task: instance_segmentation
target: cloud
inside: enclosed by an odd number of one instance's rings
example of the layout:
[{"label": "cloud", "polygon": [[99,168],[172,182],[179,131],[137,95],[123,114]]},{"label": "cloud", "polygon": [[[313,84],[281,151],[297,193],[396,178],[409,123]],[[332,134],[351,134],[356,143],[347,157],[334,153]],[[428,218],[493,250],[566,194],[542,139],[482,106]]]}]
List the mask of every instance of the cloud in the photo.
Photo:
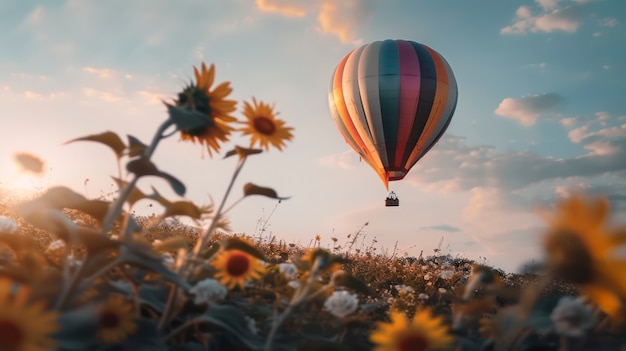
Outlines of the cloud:
[{"label": "cloud", "polygon": [[256,4],[258,9],[262,11],[269,12],[277,13],[289,17],[304,17],[307,13],[307,8],[305,0],[300,2],[292,0],[256,0]]},{"label": "cloud", "polygon": [[512,98],[504,98],[495,111],[496,114],[500,116],[514,119],[521,123],[524,126],[531,126],[535,124],[540,116],[550,111],[560,103],[563,99],[558,93],[547,93],[543,94],[527,96],[518,99]]},{"label": "cloud", "polygon": [[603,27],[614,27],[618,25],[619,23],[619,21],[615,18],[604,18],[599,21],[599,25]]},{"label": "cloud", "polygon": [[436,225],[424,227],[423,227],[418,230],[432,230],[450,232],[450,233],[455,232],[459,232],[462,230],[459,228],[454,226],[443,224],[441,225]]},{"label": "cloud", "polygon": [[328,33],[336,35],[344,43],[360,43],[361,40],[356,39],[356,29],[363,23],[370,13],[370,8],[367,2],[362,0],[345,0],[341,1],[329,0],[323,0],[318,17],[319,26],[319,30],[324,33]]},{"label": "cloud", "polygon": [[558,1],[544,0],[537,1],[542,8],[542,13],[533,16],[530,8],[526,6],[522,6],[518,8],[513,24],[502,28],[500,34],[524,34],[530,32],[534,33],[541,32],[547,32],[560,31],[573,33],[577,31],[582,22],[582,14],[578,7],[573,6],[562,8],[556,8]]},{"label": "cloud", "polygon": [[96,89],[92,88],[83,88],[83,94],[88,97],[97,99],[102,100],[106,102],[118,102],[122,101],[126,98],[120,94],[116,94],[106,91]]},{"label": "cloud", "polygon": [[621,184],[626,185],[626,133],[626,129],[613,127],[590,133],[584,133],[580,140],[582,146],[592,151],[575,157],[559,159],[528,151],[510,152],[498,152],[495,148],[487,146],[468,146],[463,138],[452,136],[445,136],[435,148],[414,167],[405,179],[410,183],[428,190],[442,193],[471,191],[478,211],[483,212],[487,209],[502,206],[502,202],[517,203],[520,209],[542,197],[547,189],[553,189],[554,184],[575,177],[593,177],[608,174],[617,174]]},{"label": "cloud", "polygon": [[347,169],[354,167],[359,161],[353,150],[350,149],[344,152],[336,154],[332,154],[324,157],[319,161],[321,165],[332,167],[337,167]]},{"label": "cloud", "polygon": [[102,79],[108,78],[111,76],[112,70],[108,69],[98,69],[90,67],[83,67],[83,69],[82,70],[91,74],[97,75],[100,78],[104,78]]}]

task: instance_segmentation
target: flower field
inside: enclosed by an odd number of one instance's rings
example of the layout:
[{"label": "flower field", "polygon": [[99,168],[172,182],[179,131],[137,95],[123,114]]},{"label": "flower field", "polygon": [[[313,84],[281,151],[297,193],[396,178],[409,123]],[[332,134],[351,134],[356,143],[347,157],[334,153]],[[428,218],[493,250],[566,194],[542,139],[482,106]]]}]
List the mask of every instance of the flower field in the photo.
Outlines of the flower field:
[{"label": "flower field", "polygon": [[[244,186],[244,196],[226,207],[231,188],[248,157],[258,157],[274,148],[280,151],[292,138],[292,128],[278,118],[273,105],[260,101],[244,102],[242,122],[235,117],[237,101],[227,100],[231,90],[229,81],[214,86],[215,67],[194,67],[195,81],[188,83],[172,102],[165,102],[169,114],[148,144],[130,136],[125,142],[114,131],[80,137],[69,142],[97,142],[114,152],[119,163],[118,190],[111,199],[90,199],[64,186],[47,188],[25,199],[17,199],[7,190],[0,191],[0,350],[32,351],[39,350],[330,350],[424,351],[429,350],[626,350],[626,259],[622,253],[626,240],[626,226],[609,227],[610,205],[607,199],[577,194],[541,212],[546,221],[543,243],[545,260],[517,275],[464,258],[439,254],[403,258],[377,253],[373,246],[356,249],[352,246],[364,232],[346,233],[345,244],[339,245],[340,238],[315,237],[307,247],[280,240],[228,234],[228,211],[247,196],[256,195],[284,201],[274,189],[249,183]],[[144,193],[137,186],[143,176],[161,176],[182,199],[185,195],[185,184],[155,165],[151,159],[161,141],[173,135],[200,145],[211,157],[222,152],[222,145],[237,131],[251,142],[223,153],[223,157],[236,157],[238,161],[226,195],[218,204],[203,207],[186,200],[169,200],[156,191]],[[24,172],[41,173],[43,161],[32,155],[19,154],[14,158]],[[132,207],[139,201],[157,202],[164,211],[149,217],[135,216]],[[195,225],[182,224],[178,217],[190,219]]]}]

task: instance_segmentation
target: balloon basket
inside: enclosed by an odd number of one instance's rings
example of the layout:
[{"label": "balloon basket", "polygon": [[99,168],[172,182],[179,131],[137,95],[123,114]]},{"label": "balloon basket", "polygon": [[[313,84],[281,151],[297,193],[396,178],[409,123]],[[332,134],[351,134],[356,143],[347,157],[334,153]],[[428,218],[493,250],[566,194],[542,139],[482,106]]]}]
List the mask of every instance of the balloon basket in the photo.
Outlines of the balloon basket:
[{"label": "balloon basket", "polygon": [[385,200],[385,206],[388,207],[394,207],[399,206],[399,199],[396,194],[392,191],[387,197]]}]

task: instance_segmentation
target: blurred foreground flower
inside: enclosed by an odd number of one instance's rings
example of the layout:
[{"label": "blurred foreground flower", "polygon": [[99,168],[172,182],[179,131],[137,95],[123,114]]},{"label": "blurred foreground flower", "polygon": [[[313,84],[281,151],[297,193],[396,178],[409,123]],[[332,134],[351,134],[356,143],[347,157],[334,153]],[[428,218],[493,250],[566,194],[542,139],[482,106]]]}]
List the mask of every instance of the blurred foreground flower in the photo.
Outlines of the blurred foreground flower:
[{"label": "blurred foreground flower", "polygon": [[343,318],[352,313],[358,308],[358,304],[359,302],[356,294],[352,294],[347,291],[343,290],[341,291],[334,291],[330,297],[325,301],[324,306],[330,313],[339,318]]},{"label": "blurred foreground flower", "polygon": [[60,328],[57,323],[58,313],[51,311],[46,311],[44,303],[29,303],[30,292],[27,288],[21,287],[13,292],[13,282],[5,278],[0,278],[0,350],[23,351],[42,351],[51,349],[56,345],[56,341],[49,336]]},{"label": "blurred foreground flower", "polygon": [[0,216],[0,233],[9,233],[11,234],[16,232],[18,228],[18,226],[16,222],[12,218],[5,216]]},{"label": "blurred foreground flower", "polygon": [[191,294],[195,295],[194,304],[202,304],[212,302],[218,302],[224,299],[228,292],[227,288],[214,279],[208,278],[195,283],[197,284],[189,290]]},{"label": "blurred foreground flower", "polygon": [[587,331],[591,329],[595,323],[594,315],[592,309],[582,301],[572,296],[564,296],[559,299],[558,305],[552,310],[551,318],[555,326],[556,331],[560,334],[572,337],[581,337],[585,335]]},{"label": "blurred foreground flower", "polygon": [[217,271],[215,275],[219,282],[231,289],[237,286],[243,289],[244,285],[247,280],[255,280],[261,277],[265,270],[260,261],[260,260],[241,250],[234,249],[232,250],[224,250],[210,263]]},{"label": "blurred foreground flower", "polygon": [[251,135],[251,148],[258,142],[261,148],[269,149],[270,144],[281,151],[285,141],[291,140],[293,136],[291,132],[294,129],[286,126],[284,121],[276,118],[276,114],[273,110],[273,106],[263,102],[258,102],[253,98],[253,105],[244,101],[244,109],[243,114],[247,117],[246,126],[241,129],[243,135]]},{"label": "blurred foreground flower", "polygon": [[99,322],[97,336],[100,341],[107,344],[115,344],[123,341],[136,332],[138,327],[135,321],[135,314],[133,304],[120,295],[110,295],[106,301],[101,305],[98,311],[98,318]]},{"label": "blurred foreground flower", "polygon": [[626,279],[622,276],[626,266],[626,259],[611,255],[613,250],[626,243],[626,236],[609,233],[605,225],[609,215],[609,204],[606,198],[589,199],[581,195],[576,195],[556,205],[556,212],[545,216],[551,228],[544,239],[544,246],[548,256],[548,267],[556,276],[579,285],[583,294],[610,316],[617,317],[624,309],[623,302],[626,297]]},{"label": "blurred foreground flower", "polygon": [[235,111],[236,101],[226,99],[231,92],[230,82],[224,82],[211,90],[215,74],[215,68],[212,64],[209,70],[203,62],[200,71],[194,66],[194,73],[196,80],[196,84],[191,84],[184,88],[183,92],[179,93],[176,102],[176,106],[180,107],[184,107],[202,114],[206,117],[206,122],[203,126],[186,130],[181,130],[181,139],[199,143],[205,145],[210,156],[213,150],[219,153],[220,143],[227,141],[229,136],[234,129],[228,124],[237,120],[230,114]]},{"label": "blurred foreground flower", "polygon": [[445,349],[449,347],[453,341],[453,337],[450,335],[441,318],[432,316],[431,312],[426,309],[418,309],[414,317],[410,320],[401,312],[393,311],[390,313],[391,323],[379,322],[378,327],[370,336],[370,340],[376,344],[374,351],[401,351],[408,350],[423,351],[437,349]]}]

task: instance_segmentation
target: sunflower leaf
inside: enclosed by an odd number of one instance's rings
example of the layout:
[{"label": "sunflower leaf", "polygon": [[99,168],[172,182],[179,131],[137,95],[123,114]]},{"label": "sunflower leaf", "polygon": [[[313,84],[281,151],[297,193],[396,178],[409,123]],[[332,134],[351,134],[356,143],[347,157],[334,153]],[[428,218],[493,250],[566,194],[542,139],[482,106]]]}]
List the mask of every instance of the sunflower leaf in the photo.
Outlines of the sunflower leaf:
[{"label": "sunflower leaf", "polygon": [[193,203],[189,201],[177,201],[168,205],[164,214],[163,213],[163,217],[182,216],[187,216],[194,219],[200,219],[203,213],[204,212]]},{"label": "sunflower leaf", "polygon": [[166,103],[167,108],[169,117],[175,124],[178,130],[183,131],[187,131],[189,130],[212,126],[213,122],[204,114],[184,107],[180,107],[172,105]]},{"label": "sunflower leaf", "polygon": [[261,349],[263,340],[254,334],[252,332],[248,327],[248,321],[244,313],[239,309],[233,306],[227,305],[219,305],[210,302],[208,308],[208,312],[198,318],[202,321],[207,322],[218,327],[231,335],[251,349],[256,350]]},{"label": "sunflower leaf", "polygon": [[137,331],[131,335],[122,344],[122,349],[127,350],[135,350],[146,349],[158,351],[167,351],[168,349],[162,334],[158,330],[156,323],[150,319],[140,318],[135,320],[138,327]]},{"label": "sunflower leaf", "polygon": [[[127,200],[128,203],[131,208],[137,201],[138,201],[147,197],[144,193],[135,186],[131,191],[131,192]],[[117,183],[118,187],[120,190],[128,186],[128,182],[125,181],[121,179],[114,177],[112,177],[115,182]]]},{"label": "sunflower leaf", "polygon": [[156,201],[165,207],[170,206],[171,202],[164,197],[153,187],[152,188],[153,193],[149,195],[146,196],[146,197]]},{"label": "sunflower leaf", "polygon": [[267,261],[267,259],[263,253],[256,247],[245,241],[235,238],[228,238],[221,242],[221,246],[226,250],[239,250],[247,253],[263,261]]},{"label": "sunflower leaf", "polygon": [[59,316],[58,321],[62,328],[52,336],[59,342],[58,349],[69,350],[86,350],[96,345],[96,333],[98,329],[98,325],[97,314],[94,313],[93,306],[86,305],[77,309],[73,309]]},{"label": "sunflower leaf", "polygon": [[137,138],[131,135],[127,135],[128,140],[129,144],[129,157],[133,157],[138,156],[144,153],[148,146],[143,143]]},{"label": "sunflower leaf", "polygon": [[117,158],[121,158],[126,147],[124,143],[121,139],[116,133],[109,131],[101,133],[73,139],[64,144],[68,144],[77,141],[92,141],[101,143],[106,145],[110,147],[115,153]]},{"label": "sunflower leaf", "polygon": [[244,196],[259,195],[265,196],[271,198],[281,200],[285,200],[290,198],[288,197],[279,197],[276,192],[276,191],[271,188],[258,186],[252,183],[246,183],[243,188]]},{"label": "sunflower leaf", "polygon": [[142,250],[140,245],[125,245],[121,251],[121,255],[124,262],[139,268],[145,269],[152,272],[159,273],[165,279],[174,283],[188,291],[191,287],[183,278],[176,273],[168,269],[163,263],[161,257],[152,251],[151,253],[146,252],[146,249]]},{"label": "sunflower leaf", "polygon": [[13,251],[17,253],[24,251],[29,251],[31,250],[36,252],[38,249],[38,245],[37,241],[33,238],[29,236],[12,234],[6,233],[0,233],[0,242],[9,247]]},{"label": "sunflower leaf", "polygon": [[349,288],[357,292],[362,293],[370,297],[373,293],[372,291],[364,281],[360,279],[348,274],[345,272],[337,274],[336,272],[332,277],[332,281],[335,286],[339,286]]},{"label": "sunflower leaf", "polygon": [[37,157],[33,155],[26,153],[18,153],[14,155],[15,160],[23,169],[33,173],[38,174],[42,172],[44,167],[44,163]]},{"label": "sunflower leaf", "polygon": [[135,174],[140,177],[143,176],[149,176],[147,175],[157,176],[159,175],[159,171],[157,167],[151,162],[149,158],[141,156],[132,160],[127,163],[126,167],[128,171]]},{"label": "sunflower leaf", "polygon": [[258,154],[263,152],[263,150],[262,149],[242,148],[244,147],[235,146],[235,148],[234,149],[229,151],[225,154],[224,159],[225,159],[232,156],[236,154],[239,155],[240,158],[244,158],[248,156],[249,155]]},{"label": "sunflower leaf", "polygon": [[153,244],[155,251],[161,252],[168,251],[176,251],[182,248],[187,248],[187,241],[184,236],[176,236],[170,237],[158,243]]},{"label": "sunflower leaf", "polygon": [[159,172],[158,176],[165,179],[167,181],[168,181],[173,190],[175,191],[177,195],[182,196],[184,196],[186,192],[186,188],[184,184],[179,180],[173,176],[165,172]]},{"label": "sunflower leaf", "polygon": [[117,249],[120,245],[120,241],[112,240],[98,232],[91,229],[82,227],[78,227],[76,231],[78,239],[85,247],[89,256],[92,257],[98,254],[110,249]]}]

